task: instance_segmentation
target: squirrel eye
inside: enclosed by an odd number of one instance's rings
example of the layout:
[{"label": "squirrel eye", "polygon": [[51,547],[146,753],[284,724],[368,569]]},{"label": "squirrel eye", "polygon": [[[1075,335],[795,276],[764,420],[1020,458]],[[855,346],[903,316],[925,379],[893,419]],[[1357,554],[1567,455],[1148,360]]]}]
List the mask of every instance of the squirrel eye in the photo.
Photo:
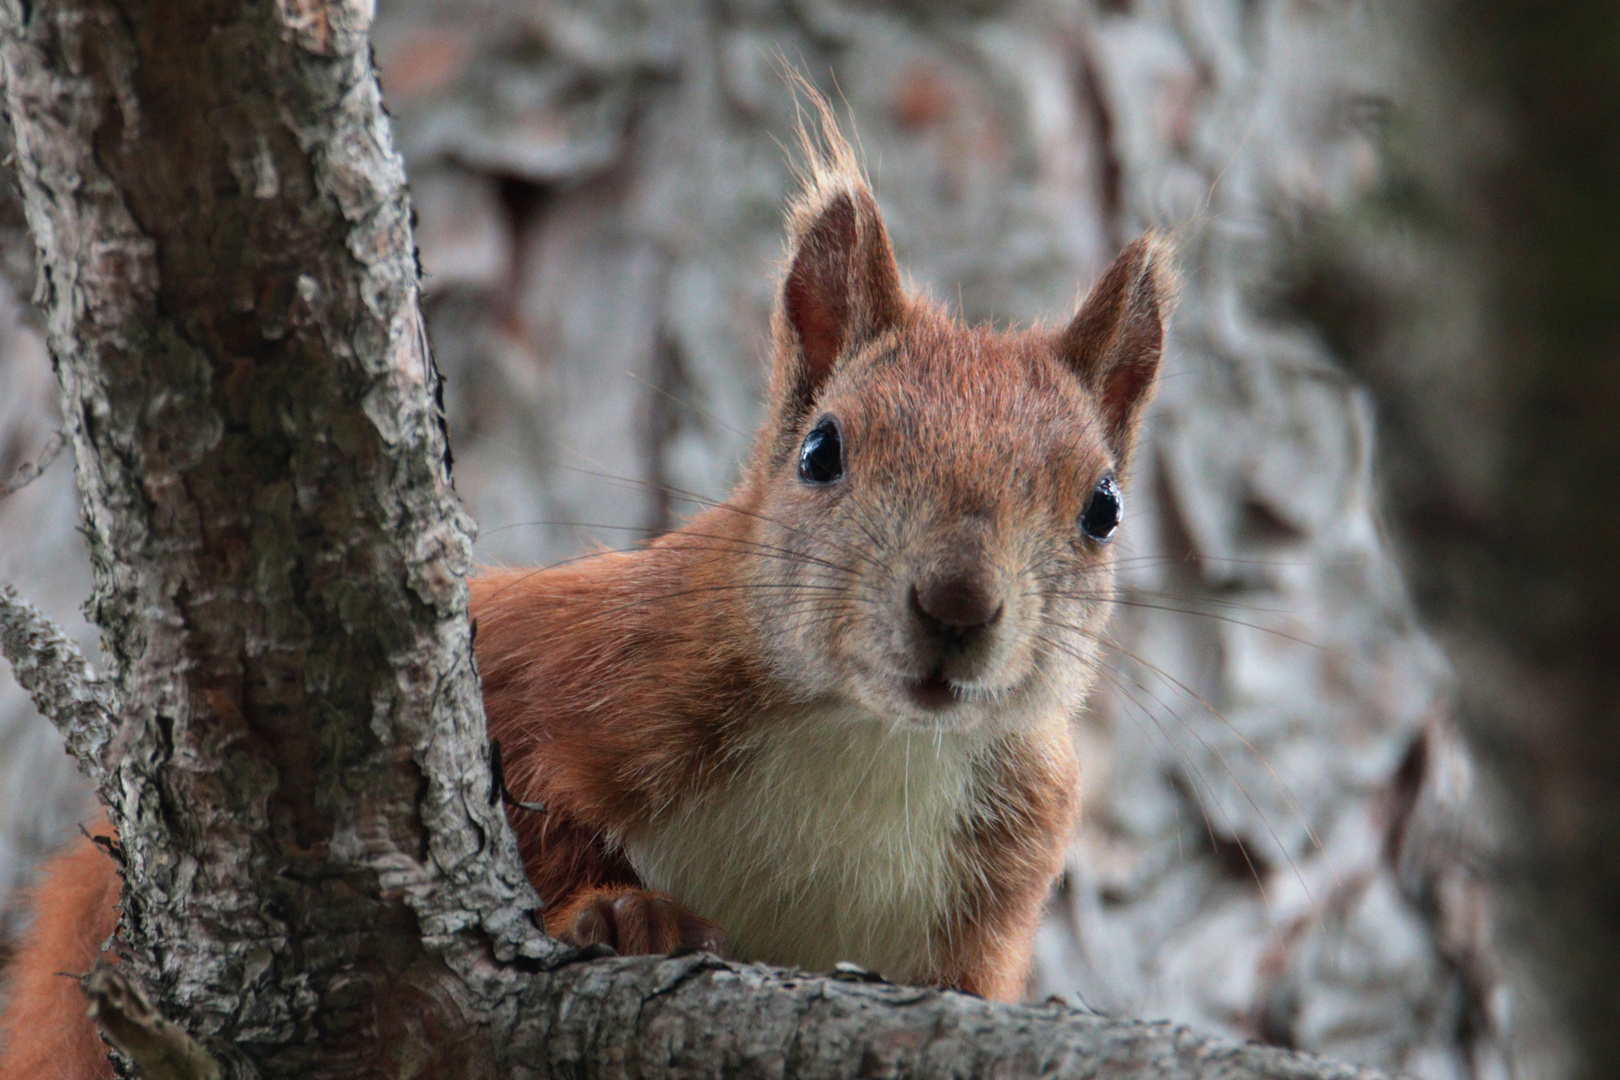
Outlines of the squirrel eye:
[{"label": "squirrel eye", "polygon": [[1097,541],[1106,542],[1112,538],[1122,520],[1123,504],[1121,493],[1114,475],[1109,473],[1099,480],[1080,518],[1080,527],[1085,534]]},{"label": "squirrel eye", "polygon": [[843,476],[844,470],[842,439],[837,423],[832,416],[822,418],[804,439],[799,456],[799,476],[805,483],[821,485],[833,483]]}]

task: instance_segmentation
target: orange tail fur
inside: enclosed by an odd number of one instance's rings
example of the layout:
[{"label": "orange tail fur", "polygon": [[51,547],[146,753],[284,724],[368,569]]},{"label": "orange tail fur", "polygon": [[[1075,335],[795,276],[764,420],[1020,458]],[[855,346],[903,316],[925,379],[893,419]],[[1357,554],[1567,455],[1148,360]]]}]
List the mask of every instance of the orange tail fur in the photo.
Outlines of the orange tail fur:
[{"label": "orange tail fur", "polygon": [[101,944],[115,931],[117,902],[121,883],[111,859],[86,838],[46,865],[42,879],[32,892],[33,923],[5,975],[6,1010],[0,1020],[0,1080],[36,1080],[46,1076],[69,1080],[111,1080],[114,1075],[102,1042],[87,1015],[86,1002],[74,977],[93,966]]}]

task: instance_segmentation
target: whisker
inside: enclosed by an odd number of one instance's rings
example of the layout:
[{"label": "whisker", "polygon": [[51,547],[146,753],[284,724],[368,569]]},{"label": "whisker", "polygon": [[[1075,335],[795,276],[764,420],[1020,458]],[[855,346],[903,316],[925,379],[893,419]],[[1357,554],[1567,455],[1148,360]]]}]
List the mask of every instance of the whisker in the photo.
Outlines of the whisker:
[{"label": "whisker", "polygon": [[[1281,779],[1266,757],[1223,716],[1206,701],[1162,669],[1120,646],[1107,635],[1094,633],[1086,628],[1060,622],[1055,625],[1082,635],[1106,647],[1112,648],[1188,693],[1243,741],[1247,748],[1278,783],[1293,812],[1297,814],[1310,840],[1328,863],[1337,884],[1338,876],[1318,835],[1291,789]],[[1098,660],[1123,678],[1129,679],[1164,709],[1217,760],[1259,818],[1267,833],[1287,862],[1304,891],[1317,918],[1321,918],[1321,910],[1302,871],[1266,814],[1220,748],[1209,743],[1196,728],[1155,692],[1127,673]]]},{"label": "whisker", "polygon": [[1329,565],[1338,560],[1303,560],[1291,561],[1211,556],[1189,552],[1183,555],[1149,555],[1121,556],[1115,559],[1116,565],[1135,565],[1157,563],[1161,565],[1190,565],[1202,563],[1211,563],[1227,565],[1265,567],[1302,568]]},{"label": "whisker", "polygon": [[[1151,696],[1196,738],[1197,734],[1178,714],[1138,681],[1108,665],[1102,665],[1107,669],[1093,668],[1094,674],[1105,680],[1140,710],[1160,732],[1166,743],[1188,768],[1195,786],[1202,784],[1205,797],[1222,820],[1224,831],[1231,835],[1249,871],[1274,934],[1280,941],[1284,935],[1263,879],[1239,833],[1222,807],[1202,769],[1179,747],[1152,710],[1148,708],[1126,688],[1121,680],[1127,679],[1139,689]],[[1279,842],[1279,847],[1310,898],[1313,912],[1320,918],[1320,909],[1292,858]],[[1199,807],[1213,851],[1220,850],[1208,809],[1200,802]],[[1052,642],[1056,646],[1081,659],[1062,643]],[[1241,781],[1237,781],[1239,789],[1248,794]],[[1264,813],[1256,806],[1256,812],[1266,821]]]},{"label": "whisker", "polygon": [[1127,586],[1120,593],[1127,595],[1144,595],[1157,600],[1176,601],[1185,603],[1205,605],[1260,614],[1269,614],[1287,618],[1293,614],[1288,608],[1266,607],[1236,599],[1208,596],[1193,596]]},{"label": "whisker", "polygon": [[[727,585],[705,586],[664,592],[630,599],[594,610],[582,617],[573,620],[571,626],[589,625],[603,619],[618,617],[634,611],[674,599],[707,594],[777,588],[802,594],[811,593],[815,595],[790,595],[784,600],[772,601],[781,609],[792,603],[826,605],[828,601],[848,596],[845,591],[836,587],[817,587],[786,583],[735,583]],[[664,630],[673,639],[684,640],[681,629],[670,625]]]},{"label": "whisker", "polygon": [[[854,567],[841,565],[812,555],[741,538],[710,534],[682,532],[678,530],[665,535],[696,539],[716,539],[726,546],[685,545],[688,550],[734,553],[740,550],[787,562],[819,565],[838,573],[855,577]],[[626,554],[646,550],[644,544],[627,548],[601,548],[540,567],[532,568],[493,595],[497,596],[539,574],[607,554]]]},{"label": "whisker", "polygon": [[1216,621],[1253,630],[1275,636],[1350,663],[1361,664],[1359,659],[1328,646],[1266,626],[1210,612],[1167,605],[1145,603],[1118,596],[1062,592],[1051,594],[1057,598],[1083,601],[1112,603],[1122,607],[1159,611],[1206,618]]},{"label": "whisker", "polygon": [[[1198,766],[1173,738],[1154,714],[1130,690],[1119,675],[1101,666],[1098,661],[1079,652],[1064,642],[1041,633],[1037,635],[1038,640],[1075,660],[1094,677],[1105,681],[1127,699],[1154,725],[1167,748],[1181,759],[1193,776],[1195,785],[1202,784],[1207,792],[1209,805],[1222,815],[1226,831],[1233,832],[1230,822],[1214,797],[1213,789]],[[1219,844],[1208,808],[1200,801],[1198,808],[1206,829],[1212,851],[1219,851]],[[1138,728],[1145,734],[1150,734],[1137,720]]]},{"label": "whisker", "polygon": [[[1141,603],[1130,600],[1134,596],[1146,596],[1152,599],[1202,605],[1254,613],[1275,615],[1288,619],[1293,613],[1287,608],[1262,606],[1252,602],[1224,597],[1175,593],[1126,585],[1111,584],[1108,592],[1085,593],[1062,591],[1053,594],[1062,598],[1117,603]],[[1031,569],[1038,572],[1057,565],[1057,560],[1050,558],[1034,565]],[[1190,609],[1187,614],[1201,614]]]},{"label": "whisker", "polygon": [[[853,568],[844,567],[809,553],[769,544],[746,537],[696,532],[684,527],[658,532],[639,526],[618,526],[605,524],[569,521],[544,520],[511,525],[503,528],[534,526],[569,527],[612,531],[649,533],[654,539],[675,538],[688,538],[707,539],[758,551],[774,552],[790,557],[796,561],[810,562],[830,568],[848,572]],[[640,550],[644,545],[638,547],[618,550]],[[726,550],[723,548],[713,548],[707,550]]]},{"label": "whisker", "polygon": [[609,473],[572,466],[559,465],[556,467],[609,482],[661,491],[706,508],[723,510],[771,524],[820,542],[834,543],[857,557],[874,564],[887,572],[891,569],[882,561],[852,545],[833,541],[767,515],[740,507],[730,502],[723,501],[662,483],[618,476]]},{"label": "whisker", "polygon": [[627,369],[621,372],[634,381],[662,396],[676,405],[689,410],[713,424],[747,440],[750,436],[746,433],[720,419],[688,399],[683,398],[645,379],[635,372]]},{"label": "whisker", "polygon": [[1229,718],[1188,685],[1161,667],[1146,660],[1123,646],[1110,635],[1104,634],[1104,640],[1108,646],[1190,696],[1239,740],[1255,759],[1271,776],[1293,811],[1299,818],[1313,846],[1320,852],[1334,879],[1336,888],[1342,888],[1343,883],[1321,839],[1292,788],[1280,775],[1269,760]]}]

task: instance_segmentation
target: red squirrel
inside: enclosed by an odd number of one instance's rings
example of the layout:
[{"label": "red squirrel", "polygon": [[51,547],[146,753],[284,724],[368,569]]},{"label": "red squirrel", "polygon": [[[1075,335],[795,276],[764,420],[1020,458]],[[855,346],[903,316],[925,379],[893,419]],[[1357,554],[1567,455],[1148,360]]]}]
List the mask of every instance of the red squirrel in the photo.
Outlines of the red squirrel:
[{"label": "red squirrel", "polygon": [[[824,110],[821,140],[788,218],[790,252],[772,323],[774,355],[767,416],[733,496],[635,551],[601,554],[551,569],[487,571],[472,581],[471,605],[489,732],[502,745],[509,790],[547,811],[510,810],[549,933],[575,944],[604,943],[627,955],[699,946],[742,958],[823,971],[848,960],[897,981],[944,985],[999,999],[1017,998],[1026,978],[1037,920],[1076,822],[1080,773],[1070,724],[1090,688],[1113,585],[1112,538],[1124,512],[1120,488],[1143,410],[1156,383],[1172,276],[1167,245],[1148,235],[1123,250],[1064,328],[1005,332],[959,323],[938,304],[905,291],[878,207],[851,151]],[[53,973],[85,970],[111,927],[118,884],[111,861],[85,843],[50,866],[36,894],[37,920],[11,966],[0,1080],[52,1073],[77,1080],[111,1075],[72,982]]]}]

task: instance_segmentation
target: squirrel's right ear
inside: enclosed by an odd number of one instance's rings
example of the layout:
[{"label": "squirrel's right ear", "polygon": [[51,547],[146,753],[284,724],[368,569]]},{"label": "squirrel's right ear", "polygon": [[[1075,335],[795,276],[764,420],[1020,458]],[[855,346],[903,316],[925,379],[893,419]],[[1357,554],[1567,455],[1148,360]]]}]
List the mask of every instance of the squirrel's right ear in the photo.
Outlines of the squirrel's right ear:
[{"label": "squirrel's right ear", "polygon": [[1094,286],[1071,322],[1057,337],[1058,354],[1072,367],[1095,396],[1099,406],[1106,436],[1121,472],[1132,452],[1138,423],[1155,389],[1169,312],[1173,306],[1176,288],[1172,246],[1151,232],[1127,245]]},{"label": "squirrel's right ear", "polygon": [[790,217],[792,253],[775,320],[778,368],[773,374],[773,389],[784,425],[795,425],[809,409],[817,392],[834,370],[840,357],[897,324],[904,313],[904,293],[892,248],[875,201],[867,186],[849,171],[838,177],[818,177]]}]

